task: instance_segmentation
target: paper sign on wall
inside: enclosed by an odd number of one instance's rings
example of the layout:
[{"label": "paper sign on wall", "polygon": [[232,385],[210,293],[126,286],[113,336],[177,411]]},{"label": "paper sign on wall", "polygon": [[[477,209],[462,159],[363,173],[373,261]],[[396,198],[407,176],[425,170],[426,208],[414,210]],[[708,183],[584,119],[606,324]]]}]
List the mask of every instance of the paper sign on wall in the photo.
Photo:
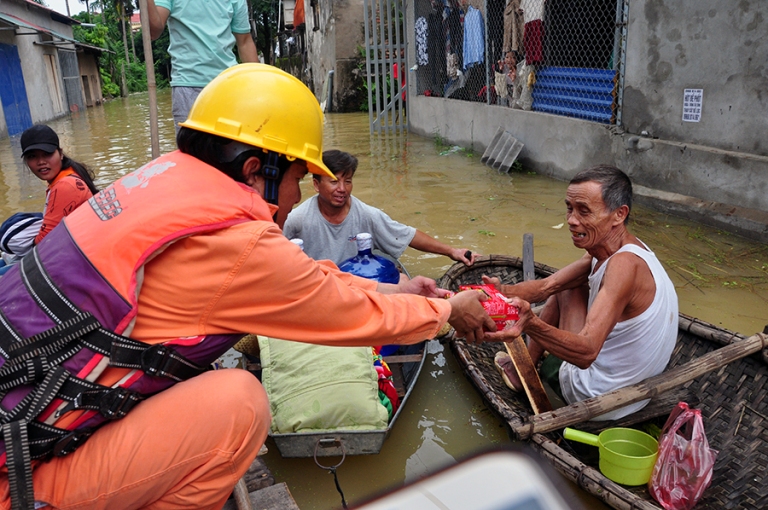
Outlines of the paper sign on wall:
[{"label": "paper sign on wall", "polygon": [[685,122],[698,122],[701,120],[701,116],[703,100],[703,89],[684,89],[683,114],[681,119]]}]

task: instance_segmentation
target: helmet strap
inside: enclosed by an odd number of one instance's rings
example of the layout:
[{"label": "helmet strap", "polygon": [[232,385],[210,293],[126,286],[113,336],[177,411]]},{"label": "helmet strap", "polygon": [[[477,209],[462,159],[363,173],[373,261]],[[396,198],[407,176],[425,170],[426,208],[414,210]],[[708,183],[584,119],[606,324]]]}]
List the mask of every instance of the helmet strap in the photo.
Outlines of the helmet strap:
[{"label": "helmet strap", "polygon": [[278,168],[279,153],[270,150],[267,155],[266,162],[262,169],[262,175],[265,180],[265,195],[264,197],[267,202],[274,205],[278,205],[278,189],[284,173]]}]

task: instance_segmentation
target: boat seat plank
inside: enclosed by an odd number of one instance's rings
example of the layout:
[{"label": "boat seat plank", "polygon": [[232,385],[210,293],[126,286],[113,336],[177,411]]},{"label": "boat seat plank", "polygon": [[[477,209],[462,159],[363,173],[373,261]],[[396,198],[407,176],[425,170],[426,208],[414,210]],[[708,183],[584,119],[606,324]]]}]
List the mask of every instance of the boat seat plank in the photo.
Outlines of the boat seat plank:
[{"label": "boat seat plank", "polygon": [[[254,509],[263,510],[299,510],[297,503],[293,498],[285,483],[279,483],[249,493],[249,498]],[[228,500],[222,510],[238,510],[234,500]]]},{"label": "boat seat plank", "polygon": [[275,484],[275,480],[272,474],[261,457],[257,457],[253,462],[243,477],[246,483],[246,486],[249,493]]},{"label": "boat seat plank", "polygon": [[418,354],[385,356],[383,359],[387,364],[406,363],[414,362],[419,363],[423,357],[423,353]]}]

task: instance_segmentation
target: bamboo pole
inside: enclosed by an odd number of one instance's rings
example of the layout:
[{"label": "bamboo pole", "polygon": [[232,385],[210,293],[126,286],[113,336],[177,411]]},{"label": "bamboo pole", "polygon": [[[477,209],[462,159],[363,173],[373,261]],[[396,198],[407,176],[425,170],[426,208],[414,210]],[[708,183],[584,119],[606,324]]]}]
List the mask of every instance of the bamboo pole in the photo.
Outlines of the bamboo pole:
[{"label": "bamboo pole", "polygon": [[737,360],[762,350],[768,346],[768,334],[756,334],[744,340],[736,342],[711,352],[673,369],[635,384],[552,411],[532,416],[525,422],[513,428],[514,433],[522,440],[528,439],[534,434],[542,434],[585,421],[630,404],[654,397],[702,375]]},{"label": "bamboo pole", "polygon": [[148,15],[147,0],[139,0],[140,16],[146,69],[149,100],[150,131],[151,147],[151,156],[153,160],[160,156],[159,142],[158,121],[156,86],[150,29]]}]

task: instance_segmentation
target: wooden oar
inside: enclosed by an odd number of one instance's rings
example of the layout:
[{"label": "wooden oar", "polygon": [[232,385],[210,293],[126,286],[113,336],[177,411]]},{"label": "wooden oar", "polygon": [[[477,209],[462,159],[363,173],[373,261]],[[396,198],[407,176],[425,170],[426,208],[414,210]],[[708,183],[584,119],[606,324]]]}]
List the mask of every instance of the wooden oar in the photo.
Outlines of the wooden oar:
[{"label": "wooden oar", "polygon": [[[553,409],[522,336],[518,336],[510,342],[505,342],[506,349],[514,365],[533,410],[536,415],[549,411]],[[533,251],[533,234],[524,234],[523,249],[523,274],[526,281],[535,278]]]},{"label": "wooden oar", "polygon": [[514,432],[520,440],[529,439],[533,434],[550,432],[568,426],[583,422],[611,411],[639,401],[655,397],[680,385],[741,358],[765,349],[768,345],[768,334],[759,333],[706,354],[696,359],[663,373],[636,384],[560,408],[555,411],[538,414],[519,426],[512,427]]}]

